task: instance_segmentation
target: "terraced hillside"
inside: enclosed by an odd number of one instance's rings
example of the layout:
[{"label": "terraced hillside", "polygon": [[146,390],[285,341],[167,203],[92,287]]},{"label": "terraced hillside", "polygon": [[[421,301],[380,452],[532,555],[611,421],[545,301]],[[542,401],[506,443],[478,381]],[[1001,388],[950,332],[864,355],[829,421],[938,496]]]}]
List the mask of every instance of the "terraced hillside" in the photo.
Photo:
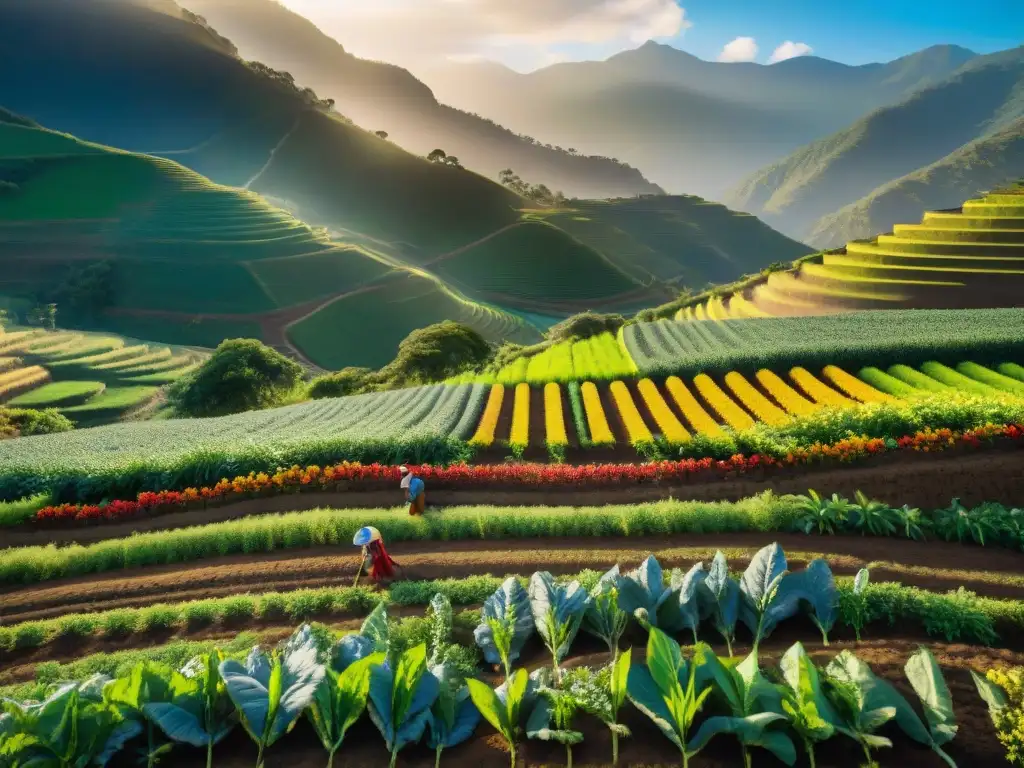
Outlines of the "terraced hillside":
[{"label": "terraced hillside", "polygon": [[56,409],[81,427],[116,421],[145,410],[154,404],[160,389],[195,369],[205,357],[205,353],[156,345],[131,343],[120,337],[64,331],[49,332],[32,328],[13,328],[5,332],[0,329],[0,404],[19,409]]},{"label": "terraced hillside", "polygon": [[1014,186],[964,203],[961,209],[926,213],[920,224],[897,224],[892,233],[880,235],[869,241],[852,241],[841,250],[824,253],[820,260],[812,259],[793,270],[771,273],[763,282],[731,295],[717,297],[679,310],[678,319],[691,320],[822,314],[862,309],[1021,306],[1024,284],[1024,187]]},{"label": "terraced hillside", "polygon": [[[176,344],[214,346],[225,338],[254,337],[296,354],[285,328],[296,322],[301,353],[321,366],[380,365],[391,359],[400,340],[414,329],[447,317],[459,317],[492,339],[534,340],[537,333],[511,314],[479,305],[447,289],[429,274],[403,268],[401,264],[368,249],[330,239],[325,231],[314,229],[249,190],[219,185],[170,160],[114,150],[44,129],[0,122],[0,176],[8,186],[0,201],[0,296],[47,296],[60,304],[61,321]],[[65,297],[60,291],[61,282],[74,286],[90,268],[103,270],[102,284],[84,299]],[[379,323],[382,332],[372,338],[357,334],[339,354],[338,331],[357,322]],[[336,301],[373,284],[376,295],[390,297],[347,311],[352,302]],[[418,296],[404,315],[384,306]],[[309,323],[298,322],[332,301],[330,312]]]}]

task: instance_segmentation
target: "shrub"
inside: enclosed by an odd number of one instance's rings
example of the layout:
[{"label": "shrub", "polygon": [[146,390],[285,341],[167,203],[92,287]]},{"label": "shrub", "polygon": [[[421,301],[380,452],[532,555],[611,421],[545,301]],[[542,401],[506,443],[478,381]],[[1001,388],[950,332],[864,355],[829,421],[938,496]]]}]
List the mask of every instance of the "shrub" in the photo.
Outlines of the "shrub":
[{"label": "shrub", "polygon": [[406,384],[436,382],[482,366],[490,358],[492,350],[487,341],[473,329],[463,324],[448,320],[411,332],[400,344],[396,358],[373,377],[375,383]]},{"label": "shrub", "polygon": [[584,339],[600,335],[605,332],[616,333],[625,323],[625,318],[618,314],[603,314],[592,312],[584,312],[572,316],[552,326],[548,330],[546,336],[553,341],[561,341],[573,339]]},{"label": "shrub", "polygon": [[74,430],[74,423],[55,409],[38,410],[32,409],[16,409],[0,407],[0,439],[36,435],[66,432]]},{"label": "shrub", "polygon": [[348,367],[338,372],[315,378],[310,387],[309,395],[314,399],[341,397],[356,394],[362,391],[367,384],[372,372],[370,368]]},{"label": "shrub", "polygon": [[270,407],[281,404],[294,392],[303,375],[302,367],[278,352],[253,339],[235,339],[222,342],[210,358],[194,372],[172,386],[170,398],[177,411],[183,415],[200,417],[217,416]]}]

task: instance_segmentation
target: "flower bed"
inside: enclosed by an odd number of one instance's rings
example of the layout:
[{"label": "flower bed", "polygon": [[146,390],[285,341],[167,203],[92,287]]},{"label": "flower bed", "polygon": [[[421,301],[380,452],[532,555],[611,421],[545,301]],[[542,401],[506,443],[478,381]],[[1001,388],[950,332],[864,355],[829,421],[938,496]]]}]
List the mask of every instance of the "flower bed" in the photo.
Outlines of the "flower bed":
[{"label": "flower bed", "polygon": [[[931,453],[957,448],[974,449],[999,440],[1024,443],[1024,426],[1019,424],[1001,425],[989,425],[965,431],[927,429],[898,439],[852,437],[829,445],[817,444],[794,450],[781,459],[765,454],[735,455],[726,461],[708,458],[629,464],[566,465],[562,464],[524,464],[420,466],[413,470],[433,488],[499,487],[608,487],[634,484],[702,482],[757,471],[761,472],[833,462],[844,463],[895,452],[911,451]],[[179,509],[225,503],[260,496],[310,491],[381,490],[400,482],[399,467],[377,464],[344,463],[327,467],[313,466],[277,470],[274,474],[256,473],[219,481],[215,486],[140,493],[135,500],[116,500],[101,504],[64,504],[40,509],[33,520],[38,524],[65,524],[70,521],[98,522]]]}]

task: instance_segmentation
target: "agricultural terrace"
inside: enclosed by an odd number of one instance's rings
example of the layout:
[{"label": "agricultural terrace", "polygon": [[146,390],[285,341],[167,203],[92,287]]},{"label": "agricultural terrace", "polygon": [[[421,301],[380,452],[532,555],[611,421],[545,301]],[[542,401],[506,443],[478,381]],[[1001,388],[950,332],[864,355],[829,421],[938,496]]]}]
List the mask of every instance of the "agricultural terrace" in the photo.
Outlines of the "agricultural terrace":
[{"label": "agricultural terrace", "polygon": [[199,366],[207,354],[195,351],[142,343],[131,343],[117,336],[66,331],[49,332],[33,328],[12,328],[5,332],[0,328],[0,404],[19,409],[56,409],[80,426],[90,426],[119,420],[144,410],[154,402],[160,388],[174,382]]},{"label": "agricultural terrace", "polygon": [[[923,768],[1001,764],[1019,700],[1024,601],[1018,515],[998,503],[919,510],[888,500],[813,493],[807,496],[760,496],[733,503],[681,502],[590,508],[453,509],[414,519],[393,510],[324,511],[268,516],[109,540],[83,547],[26,547],[1,551],[0,695],[21,701],[54,695],[47,707],[65,713],[56,729],[44,731],[19,706],[5,722],[6,731],[39,738],[7,745],[17,751],[58,739],[99,711],[100,691],[111,701],[98,721],[102,739],[77,742],[75,755],[89,757],[103,745],[116,750],[162,749],[162,764],[244,766],[279,756],[301,766],[338,761],[380,765],[509,764],[509,741],[524,764],[677,764],[683,743],[693,768],[734,765],[737,748],[759,764],[815,759],[817,765],[853,768],[887,744],[885,757]],[[356,530],[366,524],[378,526],[403,569],[403,578],[383,586],[358,577],[359,557],[343,557]],[[279,693],[260,676],[278,663],[291,671],[275,721],[285,721],[278,740],[251,726],[251,690]],[[193,738],[168,723],[173,709],[214,713],[223,740]],[[342,681],[363,680],[350,713],[346,738],[333,731],[326,703]],[[675,727],[657,709],[676,687],[705,701]],[[801,696],[833,726],[809,738],[794,702]],[[735,692],[770,679],[780,682],[779,699],[752,697],[745,705]],[[416,714],[392,715],[395,684],[416,700]],[[419,719],[406,739],[393,739],[387,717]],[[894,707],[866,725],[853,700]],[[756,739],[719,723],[748,718],[757,725]],[[503,682],[519,712],[497,716]],[[134,679],[149,681],[134,698],[113,695]],[[161,701],[159,679],[177,680],[173,701]],[[171,676],[198,654],[197,677]],[[444,730],[445,712],[456,711],[458,728]],[[544,737],[544,731],[575,734],[564,743]],[[853,742],[853,725],[874,738]],[[386,671],[412,669],[407,680]],[[551,700],[569,707],[556,716]]]},{"label": "agricultural terrace", "polygon": [[1015,306],[1024,284],[1024,188],[1005,189],[965,203],[959,211],[926,212],[920,224],[895,224],[893,232],[868,240],[850,242],[844,248],[824,253],[820,258],[807,260],[790,271],[773,272],[757,285],[726,296],[717,296],[679,310],[675,319],[687,321],[739,319],[752,317],[824,314],[854,310],[947,307],[951,308]]}]

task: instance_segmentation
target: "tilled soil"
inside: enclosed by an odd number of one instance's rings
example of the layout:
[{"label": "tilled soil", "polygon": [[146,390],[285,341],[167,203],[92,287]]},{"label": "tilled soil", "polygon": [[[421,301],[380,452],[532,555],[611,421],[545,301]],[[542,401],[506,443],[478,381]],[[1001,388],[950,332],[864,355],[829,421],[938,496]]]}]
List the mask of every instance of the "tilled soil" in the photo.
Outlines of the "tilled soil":
[{"label": "tilled soil", "polygon": [[[887,538],[766,533],[705,534],[686,534],[629,538],[572,537],[494,541],[426,541],[393,543],[389,550],[403,568],[402,575],[408,579],[458,578],[485,573],[500,575],[547,570],[557,574],[577,572],[585,568],[604,570],[617,563],[624,568],[634,567],[649,554],[655,554],[664,567],[686,567],[699,560],[709,560],[719,548],[726,552],[734,571],[745,568],[752,553],[775,540],[783,546],[792,568],[799,568],[815,557],[824,557],[837,574],[852,575],[862,567],[870,567],[873,581],[897,581],[935,591],[946,591],[963,586],[984,596],[1024,599],[1024,554],[1015,551],[934,541],[918,542]],[[187,563],[144,567],[52,581],[0,591],[0,622],[6,624],[58,616],[71,612],[87,612],[225,596],[248,592],[285,591],[311,587],[351,585],[358,567],[358,556],[353,548],[319,547],[266,554],[221,557]]]},{"label": "tilled soil", "polygon": [[[457,490],[427,489],[428,504],[439,507],[474,505],[505,506],[597,506],[663,500],[738,500],[770,490],[778,494],[805,493],[810,488],[852,497],[857,490],[892,503],[934,509],[948,506],[952,497],[960,497],[964,504],[972,505],[987,501],[1024,506],[1024,450],[1010,449],[941,454],[909,453],[877,457],[850,465],[779,471],[761,477],[749,475],[683,484],[643,484],[612,488],[506,488],[487,487]],[[325,508],[390,508],[401,498],[397,489],[293,494],[247,500],[215,507],[141,517],[122,523],[75,524],[67,528],[47,529],[20,528],[0,531],[0,546],[83,543],[127,536],[137,532],[193,526],[259,514]]]}]

